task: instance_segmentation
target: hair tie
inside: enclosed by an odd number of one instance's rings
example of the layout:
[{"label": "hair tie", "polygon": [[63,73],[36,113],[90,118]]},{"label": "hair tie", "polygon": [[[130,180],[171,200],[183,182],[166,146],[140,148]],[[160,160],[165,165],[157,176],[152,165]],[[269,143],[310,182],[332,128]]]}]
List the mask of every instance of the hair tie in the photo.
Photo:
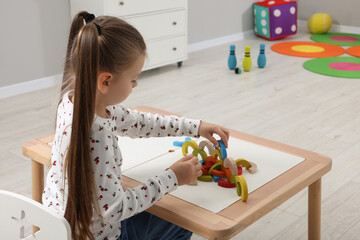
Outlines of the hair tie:
[{"label": "hair tie", "polygon": [[101,28],[98,24],[94,23],[97,29],[99,37],[101,34]]},{"label": "hair tie", "polygon": [[[86,24],[90,23],[91,21],[95,19],[95,15],[90,13],[87,13],[83,15],[83,19],[85,20]],[[101,35],[101,28],[98,24],[94,23],[97,29],[98,33],[98,35]]]},{"label": "hair tie", "polygon": [[87,24],[93,20],[94,18],[95,20],[95,15],[93,14],[87,13],[83,15],[83,19],[85,20],[86,24]]}]

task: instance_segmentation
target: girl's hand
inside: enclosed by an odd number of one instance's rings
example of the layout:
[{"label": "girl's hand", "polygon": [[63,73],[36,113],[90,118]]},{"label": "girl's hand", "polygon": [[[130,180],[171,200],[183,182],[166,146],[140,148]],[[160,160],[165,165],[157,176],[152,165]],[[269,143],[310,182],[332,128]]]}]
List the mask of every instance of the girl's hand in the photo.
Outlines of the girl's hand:
[{"label": "girl's hand", "polygon": [[200,162],[199,162],[197,157],[195,157],[191,154],[189,154],[173,164],[170,168],[175,174],[177,178],[178,182],[178,186],[191,183],[197,180],[197,177],[202,175],[201,166]]},{"label": "girl's hand", "polygon": [[206,138],[211,142],[217,147],[219,147],[219,143],[217,141],[213,136],[214,132],[215,133],[220,136],[226,148],[228,147],[228,142],[230,134],[229,130],[225,128],[218,125],[205,122],[203,122],[201,121],[199,128],[199,132],[198,130],[199,135]]}]

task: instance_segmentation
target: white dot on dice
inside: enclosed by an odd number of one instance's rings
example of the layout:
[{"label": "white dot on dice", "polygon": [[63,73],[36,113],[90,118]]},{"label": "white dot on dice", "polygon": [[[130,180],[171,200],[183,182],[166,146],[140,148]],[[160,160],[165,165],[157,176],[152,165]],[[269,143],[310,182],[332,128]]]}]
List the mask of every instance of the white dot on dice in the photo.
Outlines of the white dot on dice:
[{"label": "white dot on dice", "polygon": [[296,10],[296,8],[295,7],[291,7],[290,9],[290,13],[293,14],[295,14]]},{"label": "white dot on dice", "polygon": [[277,17],[281,16],[281,11],[278,9],[276,9],[276,11],[275,9],[273,13],[275,17]]}]

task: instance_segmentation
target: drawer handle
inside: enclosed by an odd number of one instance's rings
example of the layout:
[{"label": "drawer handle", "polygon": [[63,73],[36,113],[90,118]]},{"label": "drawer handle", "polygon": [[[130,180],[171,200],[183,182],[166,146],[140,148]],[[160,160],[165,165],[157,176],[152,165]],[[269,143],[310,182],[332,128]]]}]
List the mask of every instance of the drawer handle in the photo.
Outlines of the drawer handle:
[{"label": "drawer handle", "polygon": [[174,46],[173,51],[176,51],[178,49],[175,47]]},{"label": "drawer handle", "polygon": [[177,25],[177,22],[175,21],[174,20],[173,25]]},{"label": "drawer handle", "polygon": [[120,5],[124,5],[124,1],[122,1],[121,0]]}]

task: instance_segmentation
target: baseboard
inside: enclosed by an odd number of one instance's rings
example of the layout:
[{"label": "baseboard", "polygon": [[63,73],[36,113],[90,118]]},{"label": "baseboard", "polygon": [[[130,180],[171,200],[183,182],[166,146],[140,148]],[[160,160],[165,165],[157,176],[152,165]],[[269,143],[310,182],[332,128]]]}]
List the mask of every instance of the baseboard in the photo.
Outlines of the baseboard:
[{"label": "baseboard", "polygon": [[[333,24],[329,32],[336,32],[351,33],[358,34],[360,31],[360,27],[349,26],[343,25],[339,25]],[[298,20],[298,25],[306,29],[307,29],[307,20]]]},{"label": "baseboard", "polygon": [[208,40],[191,44],[188,45],[188,53],[189,53],[197,51],[208,48],[213,47],[235,41],[241,40],[248,36],[253,35],[253,30],[249,30],[249,31],[239,33],[222,37]]},{"label": "baseboard", "polygon": [[55,86],[61,83],[62,75],[63,74],[58,74],[60,75],[55,75],[25,82],[12,85],[3,87],[0,88],[0,99],[18,95],[25,93],[43,89]]}]

